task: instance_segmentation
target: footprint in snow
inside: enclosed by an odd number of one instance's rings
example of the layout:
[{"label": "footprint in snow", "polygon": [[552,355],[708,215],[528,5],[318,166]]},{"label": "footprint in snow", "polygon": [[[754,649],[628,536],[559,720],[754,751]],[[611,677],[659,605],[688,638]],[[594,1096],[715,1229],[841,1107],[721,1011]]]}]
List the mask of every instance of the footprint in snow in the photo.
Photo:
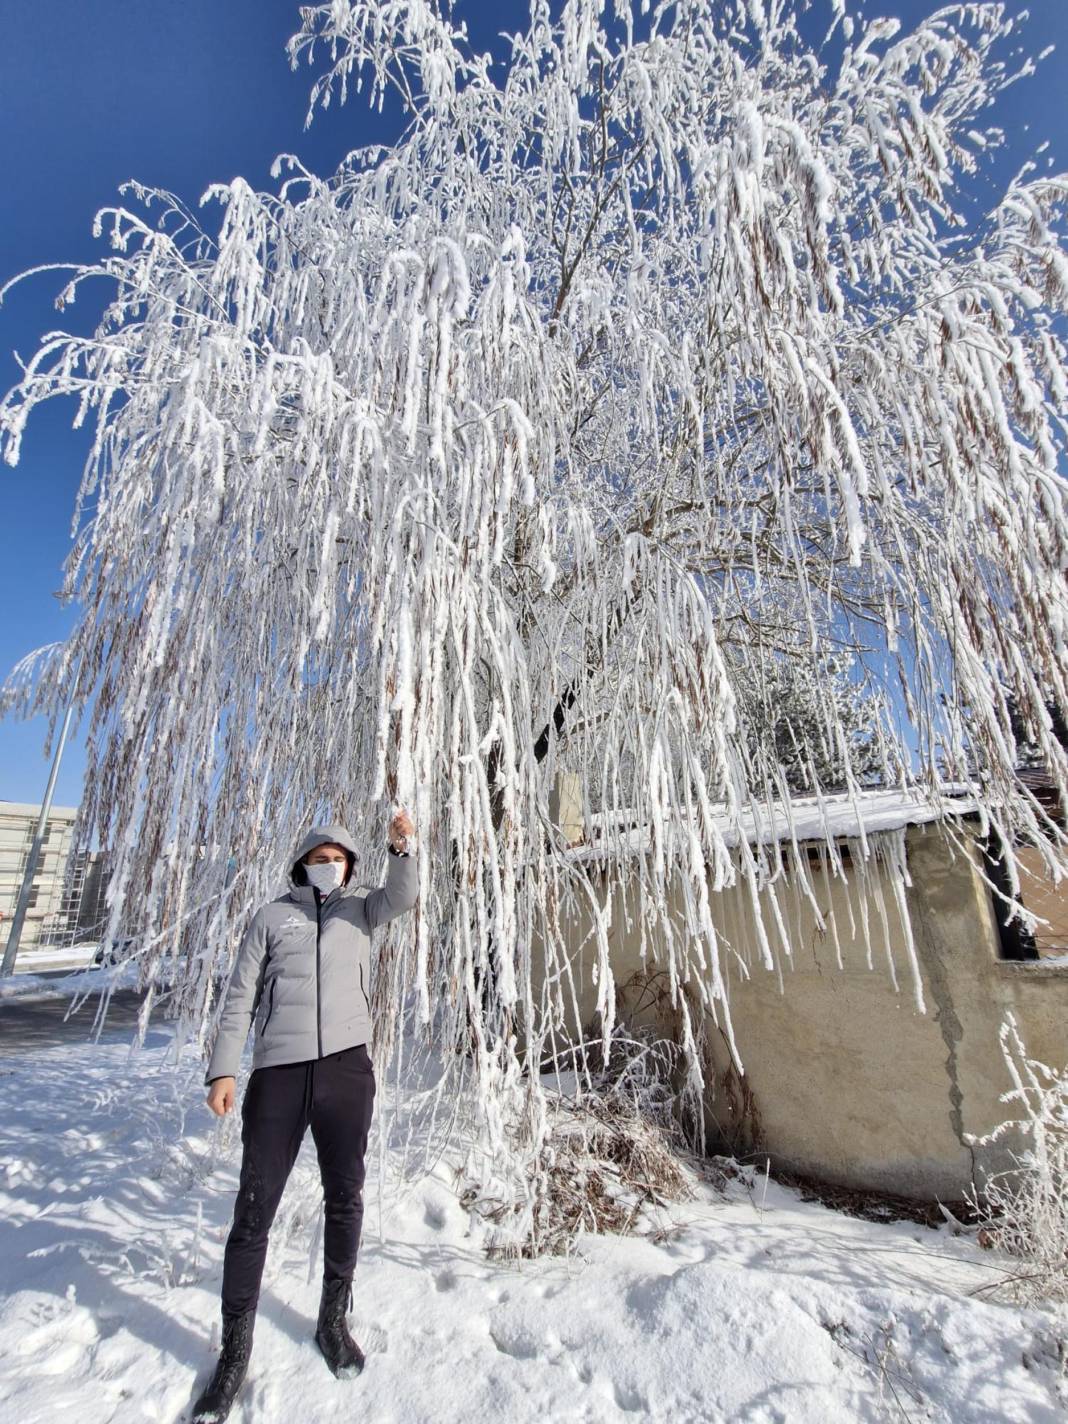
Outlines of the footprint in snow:
[{"label": "footprint in snow", "polygon": [[388,1350],[388,1333],[379,1326],[370,1326],[365,1330],[359,1333],[357,1337],[362,1349],[367,1356],[385,1354]]},{"label": "footprint in snow", "polygon": [[613,1391],[616,1404],[621,1411],[629,1413],[647,1412],[647,1401],[637,1390],[630,1386],[614,1382]]},{"label": "footprint in snow", "polygon": [[82,1373],[87,1371],[100,1334],[89,1312],[77,1309],[70,1311],[64,1309],[25,1331],[15,1348],[15,1354],[32,1363],[32,1369],[35,1374],[71,1376],[82,1365]]},{"label": "footprint in snow", "polygon": [[490,1337],[494,1345],[499,1352],[516,1359],[535,1359],[542,1353],[540,1344],[532,1335],[522,1332],[507,1336],[490,1329]]}]

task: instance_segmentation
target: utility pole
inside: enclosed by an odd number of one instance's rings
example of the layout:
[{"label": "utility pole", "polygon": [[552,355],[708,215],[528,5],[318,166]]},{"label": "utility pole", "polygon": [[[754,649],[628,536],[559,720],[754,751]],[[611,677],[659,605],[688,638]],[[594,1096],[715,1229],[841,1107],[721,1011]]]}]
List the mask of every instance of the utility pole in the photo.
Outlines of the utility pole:
[{"label": "utility pole", "polygon": [[73,698],[68,704],[53,759],[51,770],[34,837],[29,853],[0,971],[0,976],[7,976],[13,973],[23,926],[42,846],[60,763],[74,710]]}]

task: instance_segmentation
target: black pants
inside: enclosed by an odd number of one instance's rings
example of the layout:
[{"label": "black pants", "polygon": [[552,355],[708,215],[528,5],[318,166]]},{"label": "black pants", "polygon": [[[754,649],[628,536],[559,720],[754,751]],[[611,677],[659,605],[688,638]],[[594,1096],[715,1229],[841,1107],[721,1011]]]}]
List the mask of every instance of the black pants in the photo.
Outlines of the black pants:
[{"label": "black pants", "polygon": [[324,1278],[351,1279],[355,1267],[363,1218],[364,1159],[373,1109],[375,1082],[371,1060],[364,1044],[321,1059],[254,1070],[250,1078],[242,1107],[243,1158],[233,1224],[225,1249],[222,1294],[223,1312],[241,1314],[257,1306],[270,1228],[307,1128],[311,1128],[318,1156],[325,1205]]}]

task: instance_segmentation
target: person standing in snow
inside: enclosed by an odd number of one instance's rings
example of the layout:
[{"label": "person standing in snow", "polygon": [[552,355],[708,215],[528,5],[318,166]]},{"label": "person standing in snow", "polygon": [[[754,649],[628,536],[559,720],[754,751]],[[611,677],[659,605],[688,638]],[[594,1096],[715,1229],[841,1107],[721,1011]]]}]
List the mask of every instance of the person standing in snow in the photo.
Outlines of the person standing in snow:
[{"label": "person standing in snow", "polygon": [[225,1250],[222,1290],[222,1351],[213,1376],[194,1406],[192,1424],[217,1424],[227,1416],[247,1371],[269,1230],[306,1130],[310,1127],[317,1150],[324,1195],[324,1275],[315,1339],[331,1371],[340,1378],[359,1374],[365,1359],[346,1324],[363,1216],[364,1157],[376,1090],[370,1055],[369,952],[371,931],[413,907],[417,892],[416,860],[409,848],[415,825],[402,810],[388,827],[388,871],[384,886],[369,891],[351,884],[357,849],[342,825],[314,826],[293,853],[288,892],[257,911],[238,951],[207,1072],[208,1106],[220,1117],[234,1109],[236,1071],[250,1027],[255,1024],[253,1066],[242,1106],[243,1157],[233,1222]]}]

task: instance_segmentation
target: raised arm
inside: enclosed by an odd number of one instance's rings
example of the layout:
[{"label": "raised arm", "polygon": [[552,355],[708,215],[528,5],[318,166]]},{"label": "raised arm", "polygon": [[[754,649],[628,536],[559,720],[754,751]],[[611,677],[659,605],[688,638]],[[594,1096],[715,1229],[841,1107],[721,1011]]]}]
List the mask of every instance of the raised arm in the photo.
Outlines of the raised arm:
[{"label": "raised arm", "polygon": [[255,1015],[261,992],[266,961],[266,921],[262,908],[253,918],[239,948],[219,1023],[219,1027],[205,1079],[209,1085],[216,1078],[235,1077],[247,1036]]},{"label": "raised arm", "polygon": [[414,853],[398,853],[391,848],[388,854],[388,866],[385,884],[381,887],[370,891],[365,898],[364,905],[368,927],[372,930],[411,909],[417,899],[418,885],[417,861]]}]

